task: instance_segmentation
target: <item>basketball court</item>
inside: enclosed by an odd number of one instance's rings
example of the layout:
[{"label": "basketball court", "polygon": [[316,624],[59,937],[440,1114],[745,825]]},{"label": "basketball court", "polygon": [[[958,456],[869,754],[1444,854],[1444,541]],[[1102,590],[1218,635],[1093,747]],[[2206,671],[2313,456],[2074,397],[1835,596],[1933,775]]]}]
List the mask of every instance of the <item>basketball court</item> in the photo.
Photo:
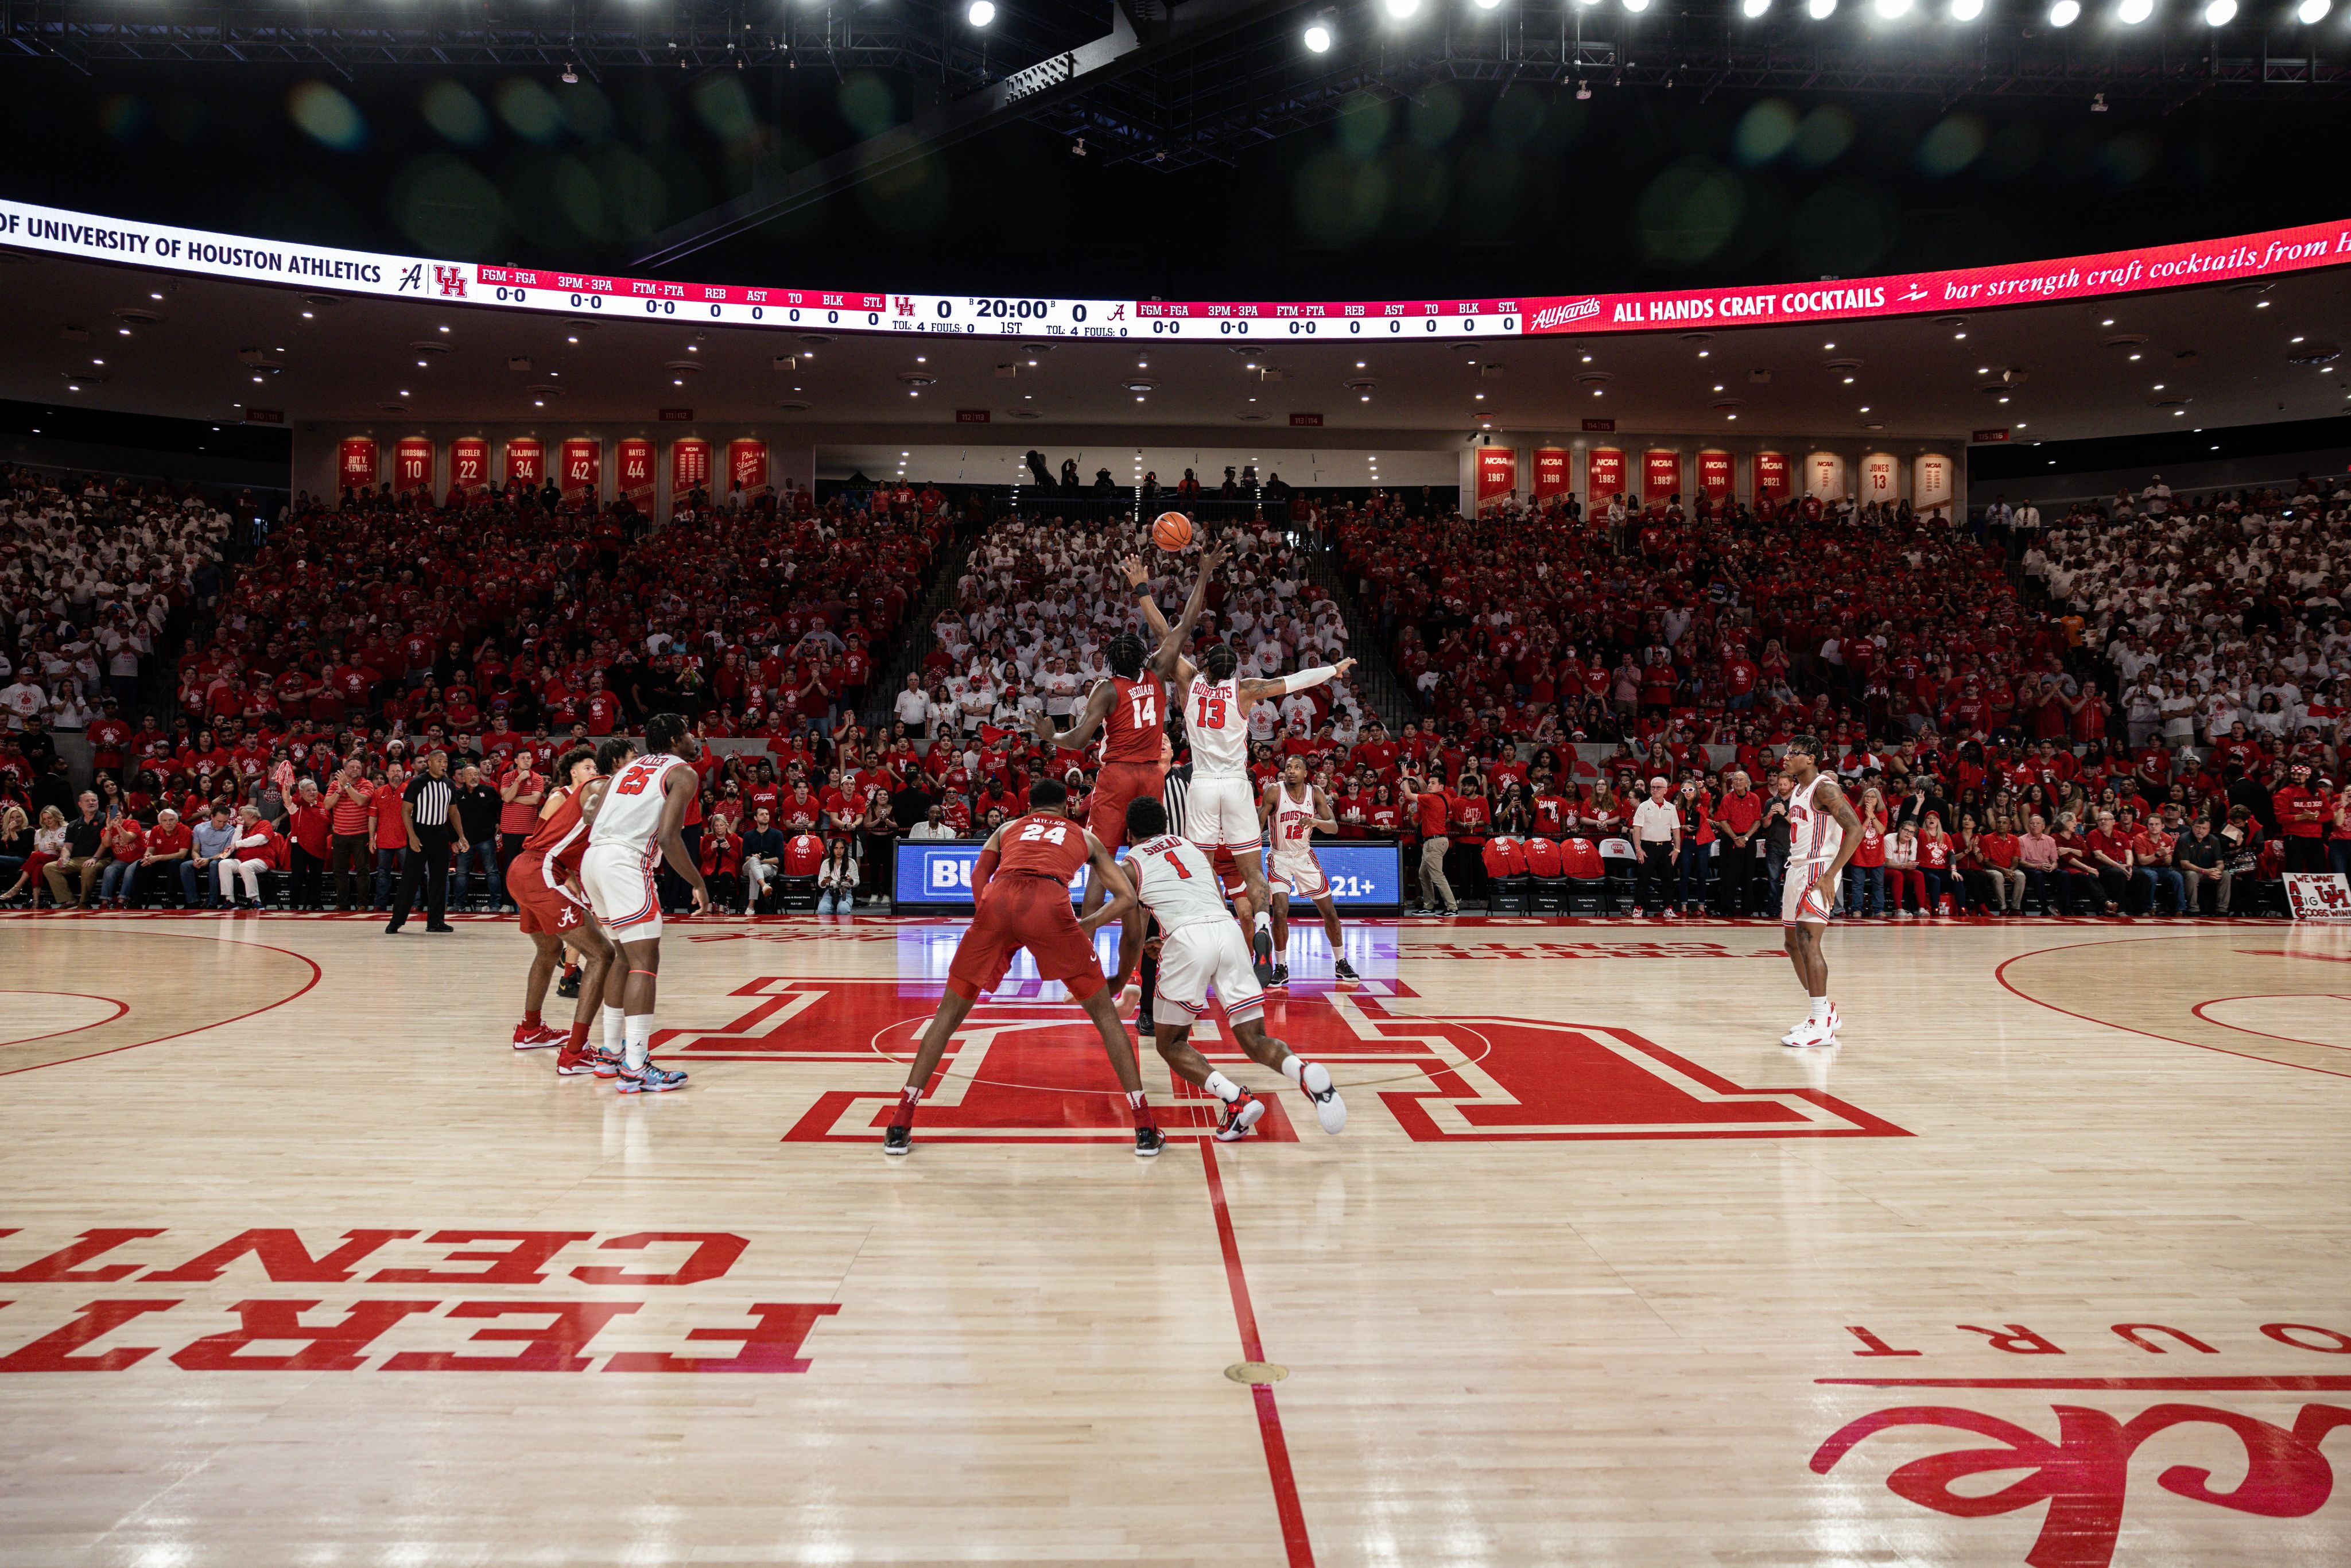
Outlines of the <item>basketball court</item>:
[{"label": "basketball court", "polygon": [[[693,1074],[686,1092],[628,1099],[507,1044],[528,947],[500,921],[389,941],[371,920],[130,917],[6,922],[17,973],[71,978],[5,998],[0,1281],[0,1562],[51,1563],[854,1563],[2034,1564],[2042,1568],[2351,1561],[2351,1501],[2332,1493],[2351,1407],[2350,932],[2252,922],[1907,925],[1831,931],[1843,1043],[1802,1056],[1775,1043],[1802,1009],[1773,924],[1367,923],[1348,928],[1361,986],[1334,988],[1319,932],[1301,929],[1290,992],[1268,1024],[1334,1070],[1352,1120],[1328,1138],[1289,1088],[1248,1142],[1206,1142],[1210,1112],[1144,1061],[1171,1147],[1138,1162],[1092,1030],[1053,988],[1014,979],[972,1015],[906,1161],[883,1160],[878,1134],[960,927],[893,919],[680,922],[670,931],[658,1053]],[[1276,1086],[1217,1030],[1210,1058],[1261,1092]]]}]

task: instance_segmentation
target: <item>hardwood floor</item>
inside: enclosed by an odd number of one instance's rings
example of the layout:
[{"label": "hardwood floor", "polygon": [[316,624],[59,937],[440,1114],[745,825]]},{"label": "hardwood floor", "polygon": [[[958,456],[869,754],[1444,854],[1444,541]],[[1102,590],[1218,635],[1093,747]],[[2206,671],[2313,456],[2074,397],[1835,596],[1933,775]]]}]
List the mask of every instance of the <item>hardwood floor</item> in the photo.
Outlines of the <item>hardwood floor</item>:
[{"label": "hardwood floor", "polygon": [[367,919],[0,916],[0,1564],[872,1563],[2008,1565],[2351,1563],[2351,1508],[2329,1466],[2350,1458],[2351,931],[2273,923],[1916,925],[1834,929],[1827,939],[1843,1042],[1802,1056],[1775,1043],[1803,1009],[1773,925],[1458,922],[1350,927],[1360,987],[1335,988],[1320,932],[1301,926],[1270,1026],[1340,1082],[1351,1121],[1329,1138],[1301,1097],[1204,1027],[1209,1056],[1276,1103],[1249,1142],[1204,1143],[1209,1108],[1144,1059],[1170,1150],[1139,1162],[1091,1027],[1025,967],[972,1016],[903,1162],[881,1157],[878,1130],[952,955],[956,925],[874,919],[673,922],[665,938],[660,1056],[692,1073],[684,1092],[632,1099],[508,1046],[529,946],[503,922],[389,937]]}]

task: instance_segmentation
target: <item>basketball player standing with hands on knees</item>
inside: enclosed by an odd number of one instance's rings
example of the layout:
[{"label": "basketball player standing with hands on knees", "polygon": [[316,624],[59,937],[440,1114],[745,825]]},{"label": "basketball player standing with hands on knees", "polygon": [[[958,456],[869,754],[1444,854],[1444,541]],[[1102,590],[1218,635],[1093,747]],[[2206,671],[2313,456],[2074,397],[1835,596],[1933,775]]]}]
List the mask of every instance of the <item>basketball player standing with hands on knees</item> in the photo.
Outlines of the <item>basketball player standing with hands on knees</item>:
[{"label": "basketball player standing with hands on knees", "polygon": [[623,1055],[616,1084],[621,1093],[658,1092],[683,1087],[686,1074],[652,1064],[647,1052],[654,1024],[662,914],[656,884],[656,868],[663,861],[690,885],[695,914],[710,907],[706,883],[683,841],[683,822],[687,805],[700,787],[699,775],[690,763],[702,748],[681,715],[659,712],[646,723],[646,753],[625,764],[597,796],[583,802],[582,813],[590,824],[589,846],[581,860],[579,875],[594,911],[619,948],[623,1011]]},{"label": "basketball player standing with hands on knees", "polygon": [[1810,999],[1810,1016],[1782,1038],[1784,1045],[1806,1049],[1834,1044],[1841,1020],[1827,996],[1828,971],[1822,946],[1845,866],[1861,844],[1860,821],[1834,778],[1821,769],[1822,742],[1813,735],[1798,735],[1787,743],[1782,765],[1794,788],[1788,803],[1791,844],[1782,894],[1782,915],[1786,950]]}]

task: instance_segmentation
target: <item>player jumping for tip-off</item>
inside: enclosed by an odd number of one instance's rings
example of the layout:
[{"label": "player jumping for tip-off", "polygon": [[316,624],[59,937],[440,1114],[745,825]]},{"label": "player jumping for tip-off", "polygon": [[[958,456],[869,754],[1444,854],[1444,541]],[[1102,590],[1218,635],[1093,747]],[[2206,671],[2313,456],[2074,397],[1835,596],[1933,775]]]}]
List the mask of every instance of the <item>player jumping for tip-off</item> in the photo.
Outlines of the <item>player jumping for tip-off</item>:
[{"label": "player jumping for tip-off", "polygon": [[1261,824],[1272,834],[1271,937],[1274,950],[1273,986],[1286,986],[1290,901],[1298,895],[1310,899],[1319,913],[1334,961],[1334,977],[1343,982],[1360,979],[1344,955],[1343,932],[1329,882],[1311,846],[1314,831],[1334,836],[1339,830],[1334,812],[1323,790],[1311,782],[1305,758],[1294,755],[1286,759],[1280,778],[1268,781],[1259,795],[1259,812]]},{"label": "player jumping for tip-off", "polygon": [[1819,768],[1822,743],[1815,736],[1799,735],[1787,743],[1782,765],[1795,787],[1789,801],[1790,853],[1785,869],[1782,912],[1786,950],[1810,1000],[1810,1016],[1782,1038],[1784,1045],[1802,1048],[1823,1047],[1835,1042],[1841,1020],[1827,995],[1828,970],[1821,942],[1834,905],[1842,873],[1860,844],[1860,822],[1834,779]]}]

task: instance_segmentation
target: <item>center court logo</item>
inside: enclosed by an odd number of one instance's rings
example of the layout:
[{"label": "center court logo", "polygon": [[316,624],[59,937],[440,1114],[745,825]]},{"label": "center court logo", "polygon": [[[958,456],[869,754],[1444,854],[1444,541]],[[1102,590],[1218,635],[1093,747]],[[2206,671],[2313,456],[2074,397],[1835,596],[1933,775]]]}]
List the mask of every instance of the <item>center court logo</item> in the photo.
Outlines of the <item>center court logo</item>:
[{"label": "center court logo", "polygon": [[1595,297],[1546,308],[1535,313],[1531,323],[1531,329],[1539,331],[1557,329],[1581,319],[1599,316],[1601,309],[1600,301]]}]

